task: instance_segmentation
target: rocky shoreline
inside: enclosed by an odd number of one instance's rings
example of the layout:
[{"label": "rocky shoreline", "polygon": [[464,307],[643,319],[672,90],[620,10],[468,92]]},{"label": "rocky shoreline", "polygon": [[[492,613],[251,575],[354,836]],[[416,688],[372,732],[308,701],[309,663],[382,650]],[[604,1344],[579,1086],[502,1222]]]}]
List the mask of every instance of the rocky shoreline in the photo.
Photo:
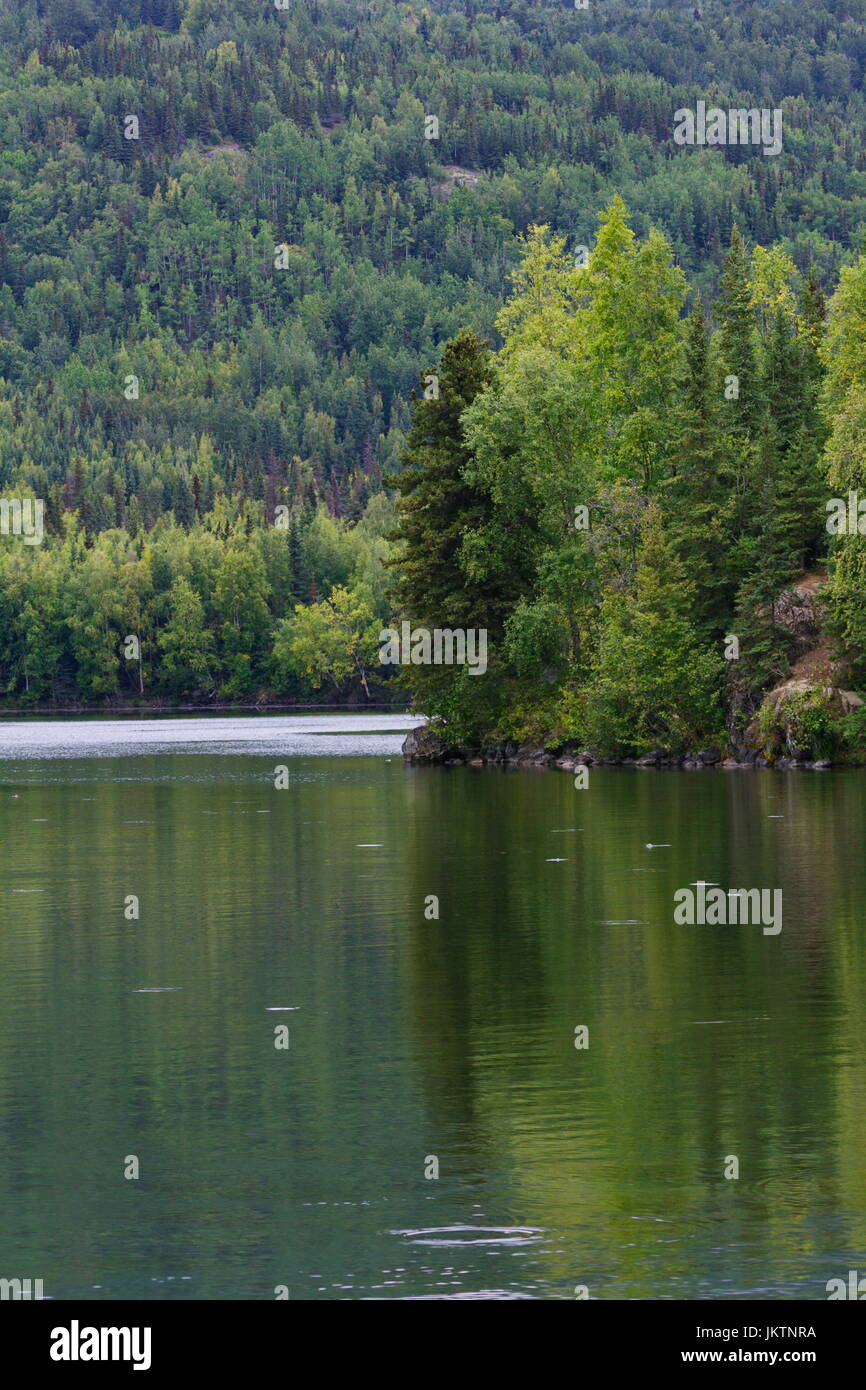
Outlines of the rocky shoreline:
[{"label": "rocky shoreline", "polygon": [[517,767],[541,770],[551,768],[570,773],[581,767],[624,767],[648,769],[717,770],[784,770],[799,769],[823,771],[841,765],[826,759],[805,759],[782,756],[771,759],[746,749],[732,751],[725,755],[720,749],[713,747],[676,754],[663,750],[652,751],[639,757],[604,757],[567,743],[554,747],[509,742],[483,749],[451,745],[424,725],[409,732],[402,746],[404,761],[411,765],[430,765],[484,767]]},{"label": "rocky shoreline", "polygon": [[403,743],[403,759],[410,764],[437,764],[446,766],[551,768],[573,773],[579,767],[597,766],[705,770],[826,770],[832,767],[863,767],[862,748],[856,748],[856,756],[836,758],[816,757],[818,750],[829,746],[803,724],[803,715],[817,708],[831,720],[839,720],[864,706],[864,696],[845,687],[844,672],[831,658],[830,645],[824,627],[820,592],[828,577],[823,570],[815,570],[781,592],[774,604],[774,622],[791,636],[792,665],[785,678],[761,696],[750,698],[738,687],[733,663],[729,671],[725,704],[726,737],[721,747],[710,746],[675,754],[660,748],[635,757],[602,756],[571,741],[519,745],[513,741],[482,748],[451,744],[429,725],[413,730]]}]

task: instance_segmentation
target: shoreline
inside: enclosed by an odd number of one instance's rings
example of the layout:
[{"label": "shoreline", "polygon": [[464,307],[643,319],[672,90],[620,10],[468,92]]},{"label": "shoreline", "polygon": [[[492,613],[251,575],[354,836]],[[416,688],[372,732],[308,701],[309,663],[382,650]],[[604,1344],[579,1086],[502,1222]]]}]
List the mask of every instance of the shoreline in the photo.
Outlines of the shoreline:
[{"label": "shoreline", "polygon": [[202,714],[237,713],[262,715],[270,713],[303,712],[344,713],[354,715],[365,712],[378,713],[410,714],[408,707],[384,702],[365,702],[356,704],[267,703],[173,704],[153,703],[129,705],[47,705],[0,708],[0,718],[18,718],[30,716],[44,716],[74,717],[82,715],[102,716],[112,718],[131,716],[139,717],[154,714],[164,715],[189,713]]},{"label": "shoreline", "polygon": [[651,770],[725,770],[773,771],[802,770],[822,771],[863,767],[860,762],[783,756],[771,758],[747,749],[726,753],[714,746],[675,755],[661,749],[636,757],[600,756],[586,750],[578,750],[566,743],[553,747],[541,745],[507,743],[480,749],[446,744],[423,727],[408,732],[402,748],[404,763],[414,766],[436,765],[448,767],[459,766],[479,768],[554,770],[573,773],[593,767]]}]

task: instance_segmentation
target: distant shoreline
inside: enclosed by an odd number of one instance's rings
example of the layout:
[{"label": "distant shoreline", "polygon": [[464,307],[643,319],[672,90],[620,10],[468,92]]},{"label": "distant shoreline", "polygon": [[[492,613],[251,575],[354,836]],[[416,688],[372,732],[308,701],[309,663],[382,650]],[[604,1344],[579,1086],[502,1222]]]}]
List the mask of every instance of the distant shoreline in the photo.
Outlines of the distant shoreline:
[{"label": "distant shoreline", "polygon": [[269,713],[311,712],[356,714],[368,712],[379,713],[410,714],[408,706],[395,705],[391,703],[370,701],[350,704],[271,703],[233,703],[179,704],[158,702],[129,705],[66,705],[42,704],[33,706],[0,708],[0,719],[33,716],[54,716],[72,718],[78,715],[94,715],[116,718],[127,716],[139,717],[152,714],[213,713],[238,713],[263,715]]}]

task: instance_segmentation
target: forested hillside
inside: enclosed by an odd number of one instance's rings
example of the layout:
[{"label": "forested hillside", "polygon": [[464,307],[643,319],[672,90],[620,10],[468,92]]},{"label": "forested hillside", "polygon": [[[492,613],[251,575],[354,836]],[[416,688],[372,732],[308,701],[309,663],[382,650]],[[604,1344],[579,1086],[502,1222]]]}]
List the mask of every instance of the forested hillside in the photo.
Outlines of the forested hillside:
[{"label": "forested hillside", "polygon": [[[700,596],[699,637],[714,643],[737,611],[750,614],[748,585],[761,567],[754,516],[758,453],[766,489],[781,469],[789,550],[765,570],[775,580],[822,558],[823,449],[850,380],[823,404],[819,346],[823,296],[836,290],[841,269],[855,260],[866,223],[866,4],[568,5],[435,0],[22,0],[0,4],[0,490],[44,499],[46,537],[39,547],[3,538],[0,550],[0,686],[11,704],[132,697],[154,692],[171,698],[342,697],[379,680],[373,631],[406,606],[406,584],[383,563],[394,549],[393,480],[413,464],[411,392],[456,338],[458,356],[487,351],[505,357],[482,368],[500,390],[547,368],[523,350],[553,352],[581,377],[588,356],[597,379],[619,372],[617,336],[604,339],[593,290],[573,289],[574,250],[625,228],[617,272],[657,275],[662,300],[631,305],[649,333],[664,325],[665,346],[630,418],[625,398],[557,403],[557,466],[572,456],[580,471],[552,480],[515,452],[520,486],[529,489],[512,521],[537,536],[558,488],[558,507],[596,498],[598,487],[638,489],[621,503],[674,546],[670,531],[704,527],[716,493],[737,513],[708,544],[680,550],[694,581],[725,552],[710,588]],[[458,563],[474,626],[492,594],[513,715],[460,709],[474,729],[567,726],[610,603],[647,568],[545,584],[551,535],[522,552],[508,534],[514,572],[493,580],[479,530]],[[753,147],[681,148],[672,138],[674,111],[700,101],[782,110],[785,142],[777,158]],[[504,425],[473,413],[470,435],[460,435],[457,491],[470,486],[492,526],[496,475],[510,449]],[[553,346],[544,335],[513,340],[522,275],[550,255],[549,285],[577,317]],[[744,385],[736,424],[716,411],[721,368],[737,359]],[[695,522],[687,479],[701,459],[713,477]],[[711,726],[722,704],[721,675],[708,671]],[[572,335],[595,313],[593,346],[576,348]],[[535,690],[532,662],[544,651],[544,702]],[[141,655],[129,657],[125,639],[136,635]]]}]

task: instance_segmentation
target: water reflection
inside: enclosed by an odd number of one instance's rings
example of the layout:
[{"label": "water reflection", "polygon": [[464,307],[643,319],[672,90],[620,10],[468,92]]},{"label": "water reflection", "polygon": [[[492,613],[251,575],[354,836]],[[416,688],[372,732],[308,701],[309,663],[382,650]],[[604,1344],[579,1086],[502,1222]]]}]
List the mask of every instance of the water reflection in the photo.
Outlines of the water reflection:
[{"label": "water reflection", "polygon": [[[399,757],[292,757],[288,787],[275,790],[271,756],[141,753],[134,757],[5,762],[0,821],[6,871],[0,884],[0,1241],[11,1270],[30,1270],[56,1298],[272,1298],[279,1283],[295,1297],[572,1297],[579,1284],[597,1298],[825,1298],[825,1281],[866,1265],[866,1178],[861,1160],[866,1119],[862,826],[866,780],[860,775],[593,772],[585,792],[564,775],[404,768]],[[783,888],[785,929],[775,938],[749,926],[681,927],[673,923],[674,890],[699,881]],[[140,1158],[140,1180],[123,1179],[128,1154]],[[124,918],[127,895],[139,897],[139,919]],[[723,1177],[729,1155],[739,1158],[738,1180]],[[289,1048],[274,1047],[278,1027],[289,1027]],[[588,1048],[574,1047],[579,1026],[588,1029]]]}]

